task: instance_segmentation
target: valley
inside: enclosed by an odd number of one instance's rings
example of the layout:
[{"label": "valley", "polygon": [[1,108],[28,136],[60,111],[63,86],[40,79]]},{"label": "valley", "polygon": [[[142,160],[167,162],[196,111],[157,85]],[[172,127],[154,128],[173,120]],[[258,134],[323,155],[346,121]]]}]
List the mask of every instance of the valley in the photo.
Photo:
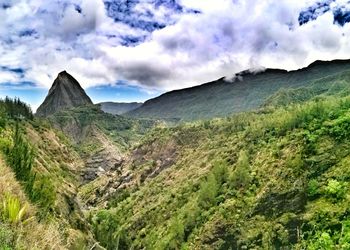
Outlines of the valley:
[{"label": "valley", "polygon": [[[350,133],[350,61],[336,61],[316,62],[304,69],[290,72],[270,69],[259,73],[241,72],[235,82],[218,81],[187,89],[170,92],[141,104],[133,104],[125,109],[117,105],[104,112],[100,105],[94,105],[76,80],[65,71],[59,74],[37,114],[33,115],[29,107],[18,99],[0,100],[0,187],[0,197],[4,206],[0,210],[0,246],[4,249],[262,249],[350,249],[350,222],[348,218],[350,210]],[[8,207],[15,203],[18,207],[10,215]]]}]

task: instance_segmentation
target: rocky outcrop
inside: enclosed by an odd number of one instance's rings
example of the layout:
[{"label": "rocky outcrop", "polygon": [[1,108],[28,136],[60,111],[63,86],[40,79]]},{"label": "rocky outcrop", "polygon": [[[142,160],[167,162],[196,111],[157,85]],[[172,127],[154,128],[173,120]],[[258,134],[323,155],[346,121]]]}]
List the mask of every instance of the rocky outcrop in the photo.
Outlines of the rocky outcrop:
[{"label": "rocky outcrop", "polygon": [[45,117],[53,114],[61,110],[78,106],[85,105],[93,104],[91,100],[77,80],[65,71],[59,73],[52,86],[49,91],[48,95],[38,109],[36,115],[38,116]]},{"label": "rocky outcrop", "polygon": [[93,152],[85,157],[83,157],[85,162],[85,168],[82,174],[84,182],[88,182],[93,180],[109,171],[118,171],[121,166],[123,162],[123,156],[116,146],[111,142],[107,136],[100,131],[97,127],[91,125],[89,137],[94,139],[96,145],[99,145],[99,149],[97,151]]}]

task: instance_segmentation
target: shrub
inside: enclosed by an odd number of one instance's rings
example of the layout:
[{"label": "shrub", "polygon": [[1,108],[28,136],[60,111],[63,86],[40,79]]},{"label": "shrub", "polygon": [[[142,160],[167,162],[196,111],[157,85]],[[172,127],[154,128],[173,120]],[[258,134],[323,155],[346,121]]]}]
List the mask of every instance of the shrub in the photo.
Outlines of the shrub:
[{"label": "shrub", "polygon": [[321,232],[323,233],[318,233],[315,237],[309,244],[308,249],[312,250],[327,249],[334,249],[335,245],[329,233],[327,232]]},{"label": "shrub", "polygon": [[15,234],[12,227],[11,228],[8,224],[2,223],[0,223],[0,249],[3,250],[9,250],[14,249]]},{"label": "shrub", "polygon": [[342,227],[341,232],[342,232],[339,240],[339,244],[341,249],[350,249],[350,221],[346,221],[342,223]]},{"label": "shrub", "polygon": [[91,221],[94,233],[97,240],[107,249],[129,249],[129,241],[124,232],[116,216],[108,211],[105,210],[101,210],[93,216]]},{"label": "shrub", "polygon": [[185,233],[185,229],[183,224],[182,221],[179,220],[179,218],[174,218],[170,223],[169,234],[169,238],[166,238],[164,242],[162,242],[162,248],[167,249],[181,249],[181,246],[184,240]]},{"label": "shrub", "polygon": [[315,179],[313,179],[309,181],[308,186],[308,196],[313,198],[314,197],[318,195],[319,193],[319,184],[317,180]]},{"label": "shrub", "polygon": [[224,183],[226,183],[228,181],[229,171],[226,162],[220,161],[219,162],[215,162],[213,168],[211,172],[213,173],[218,184],[221,185]]},{"label": "shrub", "polygon": [[338,140],[342,140],[349,137],[350,135],[350,115],[348,114],[346,115],[341,117],[333,121],[326,124],[326,125],[328,128],[329,134],[334,137]]},{"label": "shrub", "polygon": [[53,186],[51,179],[46,176],[39,176],[35,181],[34,185],[29,196],[32,201],[36,203],[43,209],[47,212],[50,208],[54,206],[56,198],[56,191],[54,185]]},{"label": "shrub", "polygon": [[329,181],[328,184],[325,189],[325,192],[328,197],[334,200],[340,200],[344,198],[346,193],[346,189],[345,185],[341,182],[332,179],[332,180]]},{"label": "shrub", "polygon": [[201,183],[199,193],[198,202],[200,206],[204,208],[208,208],[215,204],[216,198],[218,191],[219,187],[215,177],[213,173],[210,173],[206,179],[206,180]]}]

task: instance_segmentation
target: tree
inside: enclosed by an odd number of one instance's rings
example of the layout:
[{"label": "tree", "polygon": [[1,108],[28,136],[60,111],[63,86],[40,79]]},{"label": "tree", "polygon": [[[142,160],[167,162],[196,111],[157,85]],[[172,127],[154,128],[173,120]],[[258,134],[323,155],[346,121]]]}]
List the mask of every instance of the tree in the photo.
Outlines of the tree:
[{"label": "tree", "polygon": [[200,207],[204,208],[208,208],[214,205],[216,201],[216,197],[219,189],[219,186],[215,177],[214,173],[210,173],[205,180],[201,183],[199,192],[198,203]]},{"label": "tree", "polygon": [[243,151],[240,151],[236,166],[236,168],[232,174],[231,174],[229,179],[232,186],[236,188],[243,188],[247,187],[251,180],[250,169],[249,159],[248,155],[246,151],[242,150]]}]

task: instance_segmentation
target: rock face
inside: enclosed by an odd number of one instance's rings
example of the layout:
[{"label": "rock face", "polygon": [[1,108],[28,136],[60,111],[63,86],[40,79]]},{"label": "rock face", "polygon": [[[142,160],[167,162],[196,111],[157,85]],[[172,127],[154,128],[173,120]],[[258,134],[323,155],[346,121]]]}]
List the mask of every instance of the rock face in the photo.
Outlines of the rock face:
[{"label": "rock face", "polygon": [[80,85],[78,81],[65,71],[59,73],[52,86],[49,91],[48,95],[38,109],[36,115],[43,117],[50,115],[58,111],[65,109],[79,106],[84,105],[93,104],[91,100],[87,95],[84,90]]}]

